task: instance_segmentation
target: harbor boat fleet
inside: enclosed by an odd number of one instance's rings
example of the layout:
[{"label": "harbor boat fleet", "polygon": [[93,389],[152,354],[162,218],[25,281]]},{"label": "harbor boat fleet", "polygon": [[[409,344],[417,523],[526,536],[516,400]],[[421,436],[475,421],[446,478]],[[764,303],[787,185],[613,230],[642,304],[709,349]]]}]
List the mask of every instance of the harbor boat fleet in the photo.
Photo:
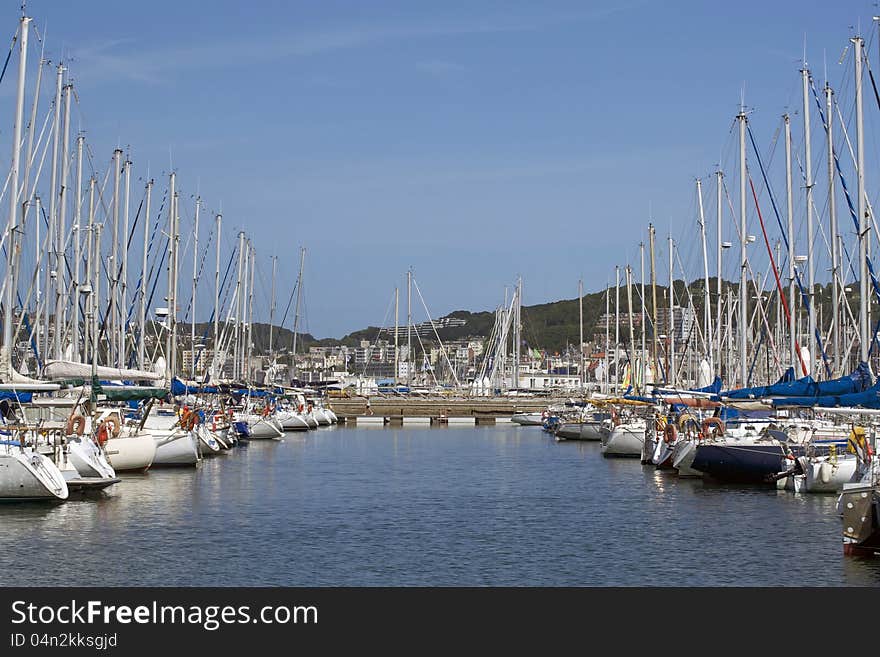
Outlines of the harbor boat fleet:
[{"label": "harbor boat fleet", "polygon": [[[658,279],[654,225],[639,245],[641,284],[635,283],[633,266],[616,267],[612,340],[612,286],[605,289],[605,349],[595,392],[572,404],[511,417],[518,425],[543,427],[559,441],[595,441],[603,458],[631,458],[671,475],[774,488],[794,494],[836,494],[846,554],[880,554],[880,473],[876,456],[880,390],[876,303],[880,292],[871,253],[878,234],[866,182],[864,80],[871,63],[862,37],[854,36],[844,55],[846,78],[836,91],[827,80],[820,92],[805,60],[799,71],[803,110],[765,128],[777,135],[765,143],[753,132],[744,98],[734,119],[736,144],[725,150],[713,174],[716,228],[714,280],[710,279],[709,228],[701,178],[695,182],[694,215],[681,239],[667,238],[668,276],[664,290]],[[263,371],[254,356],[256,249],[243,231],[225,253],[222,213],[202,221],[208,203],[182,186],[176,170],[160,182],[146,175],[143,190],[132,190],[134,162],[118,147],[102,164],[83,133],[70,130],[84,121],[69,61],[48,65],[32,33],[32,18],[21,16],[1,83],[14,101],[9,135],[10,167],[0,201],[9,209],[2,244],[5,259],[0,346],[0,501],[58,501],[119,485],[122,473],[144,473],[156,467],[192,468],[251,440],[281,440],[287,432],[308,432],[337,422],[323,395],[295,381],[276,381],[274,258],[269,323],[269,368]],[[468,389],[475,396],[494,394],[509,367],[514,388],[520,387],[522,281],[508,307],[497,315],[489,357]],[[304,249],[300,254],[291,354],[296,355]],[[823,157],[827,178],[814,177],[814,149]],[[793,117],[804,131],[799,149],[792,138]],[[766,157],[782,138],[783,160]],[[621,271],[625,278],[626,311],[621,312]],[[737,234],[738,259],[725,255]],[[196,309],[211,317],[202,327],[195,321]],[[699,260],[700,271],[686,271],[681,255],[692,265]],[[826,286],[816,272],[831,272]],[[795,213],[805,227],[795,232]]]},{"label": "harbor boat fleet", "polygon": [[[6,269],[2,290],[2,338],[0,342],[0,501],[62,501],[119,485],[127,473],[142,474],[159,467],[189,468],[255,439],[281,440],[287,431],[306,431],[333,425],[337,419],[320,391],[279,381],[270,373],[260,370],[253,356],[255,248],[241,231],[230,254],[222,254],[222,215],[216,214],[204,247],[205,223],[200,226],[201,196],[187,209],[175,170],[170,173],[158,204],[154,196],[155,179],[147,179],[139,198],[131,191],[133,164],[120,148],[114,151],[101,172],[83,132],[72,134],[71,123],[84,124],[69,62],[53,64],[53,76],[43,75],[48,65],[29,16],[19,18],[7,64],[10,75],[0,77],[14,101],[10,138],[11,166],[0,199],[9,212],[2,243]],[[210,329],[197,336],[195,317],[200,287],[213,283]],[[193,253],[190,293],[183,291],[183,252]],[[214,272],[206,271],[210,251],[215,257]]]},{"label": "harbor boat fleet", "polygon": [[[598,440],[603,457],[629,457],[679,477],[700,477],[720,484],[769,486],[796,494],[837,494],[844,548],[847,554],[880,554],[880,494],[876,453],[877,414],[880,410],[880,347],[877,310],[880,288],[872,253],[880,246],[869,186],[871,161],[866,156],[865,140],[874,138],[868,127],[880,118],[880,100],[863,95],[864,83],[874,84],[870,47],[858,33],[848,40],[838,68],[818,86],[806,56],[792,77],[800,93],[798,114],[785,113],[767,124],[766,112],[754,113],[743,95],[727,142],[708,180],[698,178],[692,189],[691,217],[681,234],[658,245],[653,223],[638,246],[638,261],[614,268],[614,283],[605,290],[604,351],[584,407],[555,413],[543,423],[559,440]],[[596,431],[578,428],[593,412],[607,412]],[[657,262],[669,261],[664,282],[659,274]],[[704,186],[711,188],[708,210]]]},{"label": "harbor boat fleet", "polygon": [[[844,547],[847,555],[880,555],[876,494],[880,472],[875,456],[880,422],[880,410],[863,407],[812,407],[801,413],[759,411],[737,412],[732,399],[721,394],[718,401],[703,401],[698,409],[673,399],[658,397],[652,401],[617,398],[596,398],[575,411],[545,412],[544,429],[559,441],[586,440],[598,443],[601,457],[639,459],[641,464],[681,478],[699,478],[718,484],[763,486],[797,494],[830,494],[838,496],[838,510],[844,525]],[[605,415],[594,433],[594,416]],[[762,400],[771,407],[773,399]],[[589,429],[577,430],[580,423]]]}]

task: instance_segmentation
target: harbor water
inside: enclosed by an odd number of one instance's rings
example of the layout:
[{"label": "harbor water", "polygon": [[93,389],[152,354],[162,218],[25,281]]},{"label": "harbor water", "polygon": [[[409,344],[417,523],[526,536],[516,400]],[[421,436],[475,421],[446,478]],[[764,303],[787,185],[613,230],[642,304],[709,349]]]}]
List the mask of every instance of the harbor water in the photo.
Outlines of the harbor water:
[{"label": "harbor water", "polygon": [[404,428],[331,428],[286,436],[282,442],[258,441],[205,461],[194,469],[155,469],[143,475],[128,476],[102,496],[58,504],[9,504],[0,506],[0,543],[5,563],[0,580],[4,586],[539,586],[796,586],[880,586],[880,562],[844,557],[835,496],[801,495],[761,488],[714,486],[642,466],[637,459],[602,459],[598,443],[556,442],[539,428],[501,424],[487,427]]}]

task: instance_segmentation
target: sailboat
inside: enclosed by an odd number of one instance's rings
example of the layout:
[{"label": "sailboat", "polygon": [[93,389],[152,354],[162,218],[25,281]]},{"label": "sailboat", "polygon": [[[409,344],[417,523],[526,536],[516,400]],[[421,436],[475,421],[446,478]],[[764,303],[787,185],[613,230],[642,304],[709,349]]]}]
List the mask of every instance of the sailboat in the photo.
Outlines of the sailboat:
[{"label": "sailboat", "polygon": [[[17,232],[20,203],[28,191],[19,187],[19,169],[28,37],[31,18],[22,15],[19,23],[18,84],[12,140],[12,160],[7,192],[10,200],[7,234],[11,241],[6,250],[7,256],[3,309],[3,331],[0,346],[0,390],[9,393],[17,401],[20,393],[58,390],[59,386],[31,380],[15,371],[12,365],[12,351],[14,344],[15,303],[16,273],[13,243]],[[25,441],[27,427],[12,422],[5,415],[2,419],[3,428],[0,441],[0,500],[66,500],[69,494],[67,483],[59,468],[47,457],[39,453]]]}]

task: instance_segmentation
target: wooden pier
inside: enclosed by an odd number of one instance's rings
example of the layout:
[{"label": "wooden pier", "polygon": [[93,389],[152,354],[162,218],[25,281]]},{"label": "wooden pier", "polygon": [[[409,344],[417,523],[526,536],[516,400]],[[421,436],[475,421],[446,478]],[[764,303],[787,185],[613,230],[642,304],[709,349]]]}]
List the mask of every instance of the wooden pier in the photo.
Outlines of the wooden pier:
[{"label": "wooden pier", "polygon": [[508,421],[511,416],[518,413],[540,412],[552,405],[560,405],[569,399],[538,397],[518,397],[460,398],[430,397],[359,396],[346,398],[333,398],[327,403],[337,416],[340,423],[352,425],[385,425],[392,426],[415,425],[434,426],[450,424],[493,425],[497,422]]}]

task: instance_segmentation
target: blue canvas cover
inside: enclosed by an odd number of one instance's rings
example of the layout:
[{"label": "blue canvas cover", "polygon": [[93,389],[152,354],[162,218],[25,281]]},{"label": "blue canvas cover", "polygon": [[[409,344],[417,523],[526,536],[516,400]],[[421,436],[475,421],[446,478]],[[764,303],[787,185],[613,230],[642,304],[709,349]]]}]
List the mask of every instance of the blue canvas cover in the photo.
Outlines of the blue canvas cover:
[{"label": "blue canvas cover", "polygon": [[781,380],[769,386],[761,386],[745,388],[729,391],[721,396],[733,399],[752,399],[770,397],[814,397],[843,395],[865,391],[871,386],[872,381],[870,371],[866,363],[861,363],[850,375],[827,381],[817,382],[809,376],[792,381]]},{"label": "blue canvas cover", "polygon": [[824,395],[812,397],[783,397],[772,399],[773,408],[797,406],[807,407],[812,406],[835,407],[849,407],[880,408],[880,377],[877,382],[867,390],[836,395]]}]

